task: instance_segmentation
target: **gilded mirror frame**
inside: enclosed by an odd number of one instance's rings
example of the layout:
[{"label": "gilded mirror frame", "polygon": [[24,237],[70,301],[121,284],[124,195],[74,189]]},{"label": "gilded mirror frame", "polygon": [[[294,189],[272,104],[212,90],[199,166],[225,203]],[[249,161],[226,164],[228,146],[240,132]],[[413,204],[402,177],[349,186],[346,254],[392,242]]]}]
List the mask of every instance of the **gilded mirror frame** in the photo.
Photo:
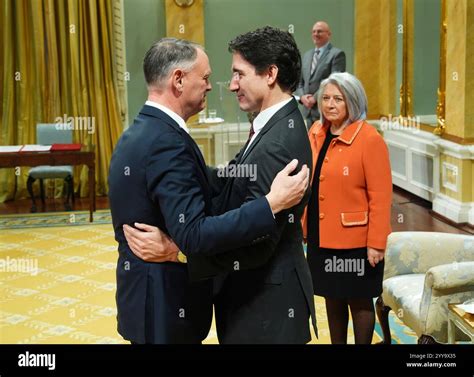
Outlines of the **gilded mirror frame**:
[{"label": "gilded mirror frame", "polygon": [[[399,92],[400,116],[404,119],[404,123],[409,123],[411,118],[417,115],[413,111],[413,90],[412,85],[413,81],[414,59],[414,45],[413,41],[414,23],[414,0],[403,0],[403,27],[402,58],[402,77]],[[446,73],[446,32],[447,28],[446,15],[446,0],[441,0],[440,35],[439,72],[436,108],[432,110],[436,113],[436,126],[421,123],[421,128],[425,130],[441,136],[446,131],[445,116]]]}]

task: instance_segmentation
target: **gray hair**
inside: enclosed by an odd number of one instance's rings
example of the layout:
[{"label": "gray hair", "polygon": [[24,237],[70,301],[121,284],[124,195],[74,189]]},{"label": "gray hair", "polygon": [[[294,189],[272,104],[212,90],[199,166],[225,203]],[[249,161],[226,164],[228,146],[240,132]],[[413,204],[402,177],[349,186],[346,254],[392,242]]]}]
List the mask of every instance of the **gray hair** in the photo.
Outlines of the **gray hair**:
[{"label": "gray hair", "polygon": [[203,47],[195,43],[185,40],[173,38],[163,38],[153,44],[147,52],[144,58],[143,65],[144,75],[148,86],[153,85],[160,86],[165,78],[167,78],[171,71],[178,68],[188,72],[192,68],[196,61],[198,48],[204,49]]},{"label": "gray hair", "polygon": [[359,120],[365,120],[367,115],[367,97],[362,84],[354,75],[346,72],[334,72],[326,79],[321,82],[318,92],[318,108],[321,115],[321,123],[324,124],[326,120],[321,110],[322,99],[326,85],[331,84],[337,86],[343,95],[347,110],[348,118],[345,122],[346,124],[350,124]]}]

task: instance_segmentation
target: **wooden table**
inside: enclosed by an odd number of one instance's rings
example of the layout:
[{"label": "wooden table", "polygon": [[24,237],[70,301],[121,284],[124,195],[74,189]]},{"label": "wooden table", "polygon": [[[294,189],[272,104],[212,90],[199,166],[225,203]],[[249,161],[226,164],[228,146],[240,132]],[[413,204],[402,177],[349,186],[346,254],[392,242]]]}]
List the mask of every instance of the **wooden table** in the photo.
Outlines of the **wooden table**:
[{"label": "wooden table", "polygon": [[453,344],[455,343],[455,328],[459,329],[469,337],[474,345],[474,314],[467,313],[455,305],[457,304],[452,303],[448,305],[448,343]]},{"label": "wooden table", "polygon": [[95,198],[95,153],[92,151],[48,151],[46,152],[26,152],[0,153],[0,168],[13,168],[23,166],[31,166],[29,167],[44,165],[58,166],[65,165],[84,165],[88,166],[89,192],[90,223],[93,221],[93,213],[96,209]]}]

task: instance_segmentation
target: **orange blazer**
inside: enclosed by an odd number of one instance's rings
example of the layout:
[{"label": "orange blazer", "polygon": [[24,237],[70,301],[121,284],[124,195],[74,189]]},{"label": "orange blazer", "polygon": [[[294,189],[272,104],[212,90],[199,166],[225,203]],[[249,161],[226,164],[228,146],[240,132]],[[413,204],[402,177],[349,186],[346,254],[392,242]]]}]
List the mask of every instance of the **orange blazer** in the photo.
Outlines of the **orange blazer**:
[{"label": "orange blazer", "polygon": [[[383,139],[374,127],[363,121],[358,121],[348,126],[339,137],[333,139],[328,148],[321,170],[319,178],[319,206],[320,246],[325,248],[340,249],[347,249],[367,246],[378,249],[385,249],[388,236],[391,232],[390,217],[392,194],[392,185],[390,161],[387,147]],[[315,122],[309,131],[309,137],[312,150],[313,168],[315,168],[319,152],[324,142],[328,125],[323,126],[320,122]],[[307,207],[301,219],[305,240],[307,235]],[[313,169],[311,176],[315,173]]]}]

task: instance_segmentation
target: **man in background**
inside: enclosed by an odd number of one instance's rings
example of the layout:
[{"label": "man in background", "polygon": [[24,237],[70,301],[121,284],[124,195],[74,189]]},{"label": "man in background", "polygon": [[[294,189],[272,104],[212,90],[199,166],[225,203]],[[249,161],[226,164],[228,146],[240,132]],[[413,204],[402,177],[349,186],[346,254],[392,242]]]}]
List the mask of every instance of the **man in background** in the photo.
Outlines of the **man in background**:
[{"label": "man in background", "polygon": [[303,115],[305,119],[308,130],[316,119],[317,121],[320,115],[318,110],[317,101],[317,94],[321,81],[327,78],[332,72],[344,72],[346,69],[346,60],[345,53],[341,50],[335,47],[330,43],[331,33],[329,25],[323,21],[317,21],[312,28],[312,37],[315,47],[305,53],[302,59],[302,73],[300,82],[295,94],[300,96],[300,102],[303,106]]}]

